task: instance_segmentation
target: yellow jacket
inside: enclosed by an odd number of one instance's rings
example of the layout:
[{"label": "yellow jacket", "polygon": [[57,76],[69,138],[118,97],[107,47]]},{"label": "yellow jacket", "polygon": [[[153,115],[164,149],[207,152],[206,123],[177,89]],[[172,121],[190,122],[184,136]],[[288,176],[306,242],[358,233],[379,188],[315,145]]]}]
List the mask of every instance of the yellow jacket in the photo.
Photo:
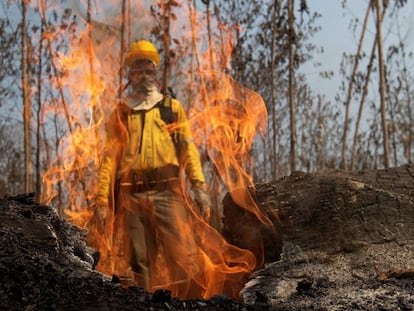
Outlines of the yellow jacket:
[{"label": "yellow jacket", "polygon": [[[177,166],[184,165],[185,171],[192,184],[204,183],[205,179],[203,174],[198,151],[193,141],[190,127],[187,120],[186,114],[179,100],[171,99],[171,108],[176,117],[176,122],[168,124],[161,118],[160,107],[161,103],[148,110],[135,111],[125,104],[119,104],[111,116],[106,129],[105,155],[98,176],[98,201],[107,204],[109,199],[114,197],[115,182],[122,174],[132,170],[149,170],[173,165]],[[176,143],[172,141],[174,135]]]}]

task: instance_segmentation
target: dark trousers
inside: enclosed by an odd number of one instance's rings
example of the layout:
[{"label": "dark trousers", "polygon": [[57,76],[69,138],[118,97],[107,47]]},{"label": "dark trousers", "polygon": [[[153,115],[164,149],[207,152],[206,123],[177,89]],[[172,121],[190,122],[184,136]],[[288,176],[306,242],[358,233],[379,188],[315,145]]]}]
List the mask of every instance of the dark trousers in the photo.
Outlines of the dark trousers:
[{"label": "dark trousers", "polygon": [[180,296],[180,294],[193,292],[192,296],[199,297],[201,288],[197,288],[197,278],[201,275],[197,262],[197,256],[201,256],[193,236],[190,214],[179,188],[178,189],[156,190],[141,192],[135,192],[121,186],[119,203],[124,212],[127,233],[131,242],[131,267],[143,279],[145,289],[149,291],[160,289],[170,289],[173,295]]}]

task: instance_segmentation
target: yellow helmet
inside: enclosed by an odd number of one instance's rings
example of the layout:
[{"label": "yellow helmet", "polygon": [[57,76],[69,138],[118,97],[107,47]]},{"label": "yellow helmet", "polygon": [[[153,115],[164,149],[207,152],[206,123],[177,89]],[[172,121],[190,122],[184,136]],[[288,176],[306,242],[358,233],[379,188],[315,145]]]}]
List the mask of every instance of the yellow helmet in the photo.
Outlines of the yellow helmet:
[{"label": "yellow helmet", "polygon": [[140,59],[147,59],[153,62],[155,66],[158,66],[160,62],[160,57],[155,46],[150,42],[145,40],[141,40],[133,43],[130,47],[126,54],[125,59],[125,66],[129,66],[137,60]]}]

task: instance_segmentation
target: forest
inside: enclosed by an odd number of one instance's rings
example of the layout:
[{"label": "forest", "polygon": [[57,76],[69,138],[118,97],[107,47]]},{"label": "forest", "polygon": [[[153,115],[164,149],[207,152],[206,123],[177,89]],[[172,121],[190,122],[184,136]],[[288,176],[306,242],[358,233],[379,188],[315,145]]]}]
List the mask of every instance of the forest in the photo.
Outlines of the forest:
[{"label": "forest", "polygon": [[[2,67],[0,78],[0,194],[5,195],[34,192],[41,202],[54,205],[61,211],[69,207],[80,210],[93,202],[97,168],[100,164],[104,124],[115,104],[122,96],[125,80],[122,63],[124,52],[133,41],[144,38],[153,41],[159,50],[162,60],[159,71],[160,85],[180,100],[188,111],[196,142],[202,156],[204,169],[212,187],[223,193],[241,180],[246,184],[275,180],[297,171],[312,172],[334,169],[353,171],[394,167],[410,163],[414,154],[413,69],[413,52],[410,48],[410,26],[400,22],[399,16],[410,5],[407,0],[382,1],[378,0],[363,1],[367,9],[348,16],[349,24],[342,25],[358,39],[352,53],[345,53],[336,61],[341,70],[322,70],[324,47],[316,44],[313,37],[322,30],[323,17],[314,7],[316,1],[306,0],[227,1],[207,0],[169,0],[149,1],[127,0],[100,1],[82,0],[11,0],[0,2],[0,48]],[[319,77],[328,80],[335,78],[339,81],[333,99],[327,99],[326,94],[312,88],[311,77],[304,72],[305,66],[313,66]],[[334,0],[340,2],[345,16],[354,1]],[[396,44],[386,45],[384,39],[391,32],[397,39]]]}]

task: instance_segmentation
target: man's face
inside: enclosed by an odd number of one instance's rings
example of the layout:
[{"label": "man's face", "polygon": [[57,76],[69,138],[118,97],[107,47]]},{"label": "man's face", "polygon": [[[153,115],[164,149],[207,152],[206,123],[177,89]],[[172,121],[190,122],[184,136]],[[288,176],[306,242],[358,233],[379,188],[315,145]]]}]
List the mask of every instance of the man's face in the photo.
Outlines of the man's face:
[{"label": "man's face", "polygon": [[131,65],[128,72],[128,79],[131,86],[134,92],[137,92],[143,94],[148,94],[151,89],[155,84],[156,78],[156,72],[154,64],[148,60],[138,60]]}]

